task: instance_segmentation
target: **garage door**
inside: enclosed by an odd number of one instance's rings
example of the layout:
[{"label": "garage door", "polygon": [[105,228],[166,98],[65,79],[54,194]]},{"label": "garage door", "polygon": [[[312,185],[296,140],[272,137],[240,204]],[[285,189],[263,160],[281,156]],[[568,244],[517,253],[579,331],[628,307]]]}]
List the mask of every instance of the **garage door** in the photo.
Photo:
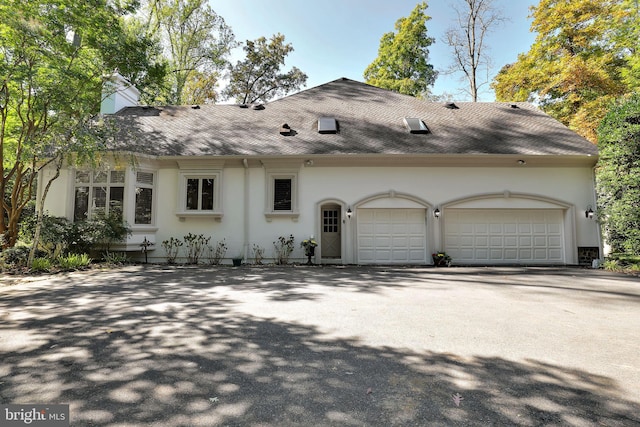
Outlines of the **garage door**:
[{"label": "garage door", "polygon": [[564,263],[563,215],[561,210],[517,210],[495,209],[447,209],[443,214],[445,251],[459,264],[509,263],[526,264],[559,264]]},{"label": "garage door", "polygon": [[357,209],[357,228],[358,262],[366,264],[426,263],[426,240],[425,209]]}]

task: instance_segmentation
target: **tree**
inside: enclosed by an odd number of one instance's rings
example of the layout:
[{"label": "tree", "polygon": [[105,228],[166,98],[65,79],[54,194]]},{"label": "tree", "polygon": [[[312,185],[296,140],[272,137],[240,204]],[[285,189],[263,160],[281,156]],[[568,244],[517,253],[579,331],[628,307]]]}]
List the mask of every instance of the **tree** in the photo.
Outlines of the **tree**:
[{"label": "tree", "polygon": [[491,66],[491,60],[486,53],[485,37],[493,27],[504,21],[504,17],[493,7],[492,0],[461,0],[466,6],[465,10],[460,10],[457,6],[453,6],[457,16],[456,25],[449,28],[445,34],[444,42],[452,48],[454,63],[450,68],[451,73],[461,71],[468,82],[468,92],[473,102],[477,102],[479,88],[488,82],[488,77],[479,83],[478,71],[485,68],[487,77]]},{"label": "tree", "polygon": [[378,51],[378,56],[364,71],[365,82],[372,85],[412,96],[426,96],[429,87],[435,83],[437,73],[432,65],[428,63],[429,47],[435,42],[434,38],[428,36],[426,22],[431,19],[425,12],[428,4],[424,2],[417,5],[412,11],[408,17],[397,20],[395,26],[396,33],[390,32],[383,35],[381,39]]},{"label": "tree", "polygon": [[263,36],[253,41],[248,40],[243,48],[247,57],[242,61],[238,61],[234,66],[230,67],[230,82],[225,92],[226,97],[235,98],[237,102],[245,104],[260,101],[266,102],[277,96],[284,96],[303,87],[306,83],[307,75],[294,66],[289,72],[283,73],[279,70],[284,66],[287,55],[294,50],[290,43],[285,44],[285,36],[277,33],[268,40]]},{"label": "tree", "polygon": [[95,158],[94,154],[102,148],[102,139],[96,138],[92,118],[99,110],[103,74],[111,56],[115,40],[122,40],[121,16],[132,9],[116,7],[123,2],[95,1],[89,9],[83,2],[56,0],[35,0],[27,2],[16,0],[6,0],[0,4],[0,161],[4,169],[0,179],[0,193],[2,197],[2,215],[0,221],[0,233],[4,238],[3,247],[13,246],[18,236],[18,225],[21,213],[34,196],[34,183],[38,172],[48,165],[54,165],[55,173],[48,177],[42,177],[44,191],[43,198],[51,184],[58,177],[63,161],[70,160],[71,152],[78,161]]},{"label": "tree", "polygon": [[195,77],[203,77],[208,81],[207,86],[219,79],[221,71],[228,66],[227,55],[236,46],[234,34],[223,19],[212,10],[207,0],[148,0],[147,7],[149,18],[147,27],[150,35],[157,35],[161,40],[170,65],[170,75],[168,87],[163,101],[170,104],[184,105],[188,99],[197,98],[194,94],[185,94],[185,87],[196,89],[194,82]]},{"label": "tree", "polygon": [[596,175],[599,212],[598,218],[603,225],[607,241],[615,252],[624,252],[635,255],[640,255],[640,92],[615,105],[604,118],[598,129],[598,145],[600,157]]},{"label": "tree", "polygon": [[620,96],[633,90],[623,80],[621,70],[628,66],[627,60],[632,50],[616,41],[622,21],[631,14],[630,2],[626,0],[594,1],[589,0],[541,0],[537,7],[532,8],[533,23],[531,29],[539,34],[528,53],[519,55],[516,62],[502,68],[492,84],[498,101],[537,101],[545,111],[591,141],[596,142],[596,129],[611,102]]}]

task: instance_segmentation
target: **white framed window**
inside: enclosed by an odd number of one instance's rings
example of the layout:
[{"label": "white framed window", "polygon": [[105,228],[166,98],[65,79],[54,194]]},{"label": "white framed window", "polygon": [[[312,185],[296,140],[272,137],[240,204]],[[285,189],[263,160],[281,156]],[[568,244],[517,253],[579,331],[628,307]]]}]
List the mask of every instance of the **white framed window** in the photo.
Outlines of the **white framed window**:
[{"label": "white framed window", "polygon": [[135,202],[134,224],[139,225],[149,225],[153,224],[153,216],[155,176],[154,172],[138,170],[135,173],[136,180],[135,185]]},{"label": "white framed window", "polygon": [[116,215],[121,219],[123,218],[125,194],[125,171],[111,170],[100,170],[96,171],[76,170],[74,180],[74,197],[73,218],[74,222],[94,218],[101,215]]},{"label": "white framed window", "polygon": [[299,215],[298,208],[298,174],[297,170],[271,170],[267,172],[266,187],[266,205],[265,215],[269,221],[274,217],[290,217],[296,221]]},{"label": "white framed window", "polygon": [[194,216],[208,216],[216,218],[222,218],[221,193],[221,183],[222,171],[189,171],[180,173],[177,215],[181,217]]}]

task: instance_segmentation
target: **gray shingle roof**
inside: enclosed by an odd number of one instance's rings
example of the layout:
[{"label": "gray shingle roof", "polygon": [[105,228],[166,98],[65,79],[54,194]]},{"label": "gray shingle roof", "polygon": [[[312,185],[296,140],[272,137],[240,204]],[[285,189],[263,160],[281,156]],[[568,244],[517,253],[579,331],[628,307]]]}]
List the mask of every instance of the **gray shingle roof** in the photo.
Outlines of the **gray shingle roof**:
[{"label": "gray shingle roof", "polygon": [[[441,103],[427,102],[355,81],[342,78],[269,103],[261,110],[230,105],[203,105],[196,109],[189,106],[144,107],[127,107],[113,116],[123,134],[112,148],[160,156],[193,156],[204,155],[227,156],[295,155],[434,154],[500,154],[582,156],[598,154],[594,145],[529,103],[456,103],[459,109],[448,109]],[[321,117],[336,117],[340,129],[337,134],[319,134],[316,121]],[[429,134],[410,134],[403,121],[404,117],[421,118],[429,129]],[[285,136],[279,132],[284,122],[289,125],[293,135]]]}]

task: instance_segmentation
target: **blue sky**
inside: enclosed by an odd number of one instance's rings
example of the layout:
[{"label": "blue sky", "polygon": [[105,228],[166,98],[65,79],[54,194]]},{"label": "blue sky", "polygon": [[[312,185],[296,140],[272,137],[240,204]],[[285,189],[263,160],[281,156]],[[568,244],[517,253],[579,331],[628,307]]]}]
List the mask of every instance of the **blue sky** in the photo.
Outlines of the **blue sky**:
[{"label": "blue sky", "polygon": [[[280,32],[295,49],[287,58],[286,70],[295,65],[308,75],[307,88],[316,86],[341,77],[362,81],[365,68],[376,58],[380,39],[383,34],[394,30],[394,25],[397,19],[408,16],[419,1],[413,0],[210,0],[212,8],[232,27],[238,41],[252,40],[262,36],[268,37]],[[494,4],[508,20],[486,38],[493,63],[490,79],[498,72],[502,66],[515,61],[518,54],[527,52],[535,38],[535,34],[530,32],[529,6],[538,4],[538,0],[494,0]],[[460,0],[430,0],[427,12],[431,19],[427,24],[428,34],[436,39],[436,43],[430,47],[429,61],[439,70],[445,70],[451,63],[451,50],[443,41],[445,30],[452,25],[455,14],[451,5],[456,3],[463,7]],[[450,93],[456,101],[468,100],[468,96],[459,90],[466,85],[458,75],[446,76],[440,73],[433,90],[434,94]],[[481,94],[480,101],[494,101],[494,94],[486,84]],[[237,51],[236,60],[242,57],[242,51]]]}]

